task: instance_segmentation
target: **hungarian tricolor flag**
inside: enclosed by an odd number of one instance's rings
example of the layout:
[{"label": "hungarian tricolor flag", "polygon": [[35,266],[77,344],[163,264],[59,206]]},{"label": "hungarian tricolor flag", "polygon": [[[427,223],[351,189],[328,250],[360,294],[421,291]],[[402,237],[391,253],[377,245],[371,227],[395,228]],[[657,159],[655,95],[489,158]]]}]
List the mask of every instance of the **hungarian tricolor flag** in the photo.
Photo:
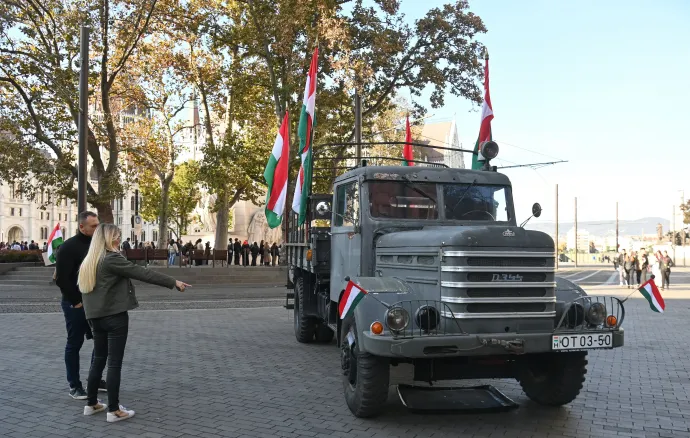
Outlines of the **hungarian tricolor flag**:
[{"label": "hungarian tricolor flag", "polygon": [[494,117],[491,103],[489,87],[489,62],[488,51],[485,56],[484,87],[485,93],[482,108],[481,122],[479,135],[475,147],[472,162],[472,169],[477,170],[482,168],[484,159],[481,155],[481,149],[482,143],[492,140],[491,121]]},{"label": "hungarian tricolor flag", "polygon": [[339,304],[339,313],[340,319],[344,319],[344,318],[352,315],[356,306],[362,299],[366,294],[368,293],[350,280],[347,286],[343,296]]},{"label": "hungarian tricolor flag", "polygon": [[405,159],[404,164],[406,166],[414,166],[413,159],[414,159],[412,145],[411,146],[412,141],[412,137],[411,132],[409,121],[409,114],[406,119],[406,133],[405,144],[403,150],[403,158]]},{"label": "hungarian tricolor flag", "polygon": [[265,212],[268,224],[270,228],[276,228],[282,223],[282,216],[285,210],[286,197],[288,182],[289,152],[289,141],[288,112],[286,111],[282,124],[275,140],[273,148],[264,172],[264,177],[267,183],[268,187]]},{"label": "hungarian tricolor flag", "polygon": [[55,227],[51,233],[48,240],[47,251],[48,260],[52,263],[56,263],[56,251],[59,246],[63,244],[63,237],[59,222]]},{"label": "hungarian tricolor flag", "polygon": [[318,46],[314,51],[306,83],[301,113],[298,128],[298,135],[300,144],[299,151],[301,162],[297,180],[295,186],[295,191],[292,206],[293,211],[299,214],[299,225],[304,224],[306,217],[307,203],[307,199],[312,178],[312,151],[311,138],[314,121],[317,74]]},{"label": "hungarian tricolor flag", "polygon": [[651,309],[656,312],[663,313],[665,309],[665,304],[663,299],[653,279],[651,279],[646,282],[640,286],[639,290],[642,295],[646,298],[649,303]]}]

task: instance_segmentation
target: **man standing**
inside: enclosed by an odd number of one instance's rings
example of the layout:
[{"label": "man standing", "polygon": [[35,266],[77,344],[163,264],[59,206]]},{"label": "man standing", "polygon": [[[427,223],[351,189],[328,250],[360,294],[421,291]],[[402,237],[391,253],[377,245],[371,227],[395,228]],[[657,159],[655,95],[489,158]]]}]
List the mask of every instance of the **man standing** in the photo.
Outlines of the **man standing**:
[{"label": "man standing", "polygon": [[669,256],[667,251],[665,249],[662,259],[662,265],[661,269],[662,273],[662,290],[667,289],[665,288],[670,288],[670,277],[671,269],[674,265],[673,259]]},{"label": "man standing", "polygon": [[229,238],[229,241],[227,247],[227,265],[230,266],[232,262],[233,244],[232,238]]},{"label": "man standing", "polygon": [[623,249],[621,254],[620,252],[618,256],[619,276],[620,285],[622,288],[625,284],[625,277],[626,279],[624,267],[626,259],[626,251],[627,250]]},{"label": "man standing", "polygon": [[240,265],[240,259],[242,248],[242,246],[237,237],[235,240],[233,247],[234,253],[234,262],[236,266]]},{"label": "man standing", "polygon": [[[70,387],[70,397],[80,400],[86,399],[87,395],[82,385],[79,373],[79,353],[85,338],[91,339],[92,335],[88,325],[82,303],[82,297],[77,285],[78,271],[88,251],[92,236],[99,223],[97,215],[89,211],[84,211],[78,215],[79,230],[75,236],[65,241],[60,247],[56,263],[56,283],[60,288],[62,296],[61,304],[65,319],[67,334],[67,341],[65,349],[65,361],[67,377]],[[105,390],[105,382],[102,381],[99,390]]]}]

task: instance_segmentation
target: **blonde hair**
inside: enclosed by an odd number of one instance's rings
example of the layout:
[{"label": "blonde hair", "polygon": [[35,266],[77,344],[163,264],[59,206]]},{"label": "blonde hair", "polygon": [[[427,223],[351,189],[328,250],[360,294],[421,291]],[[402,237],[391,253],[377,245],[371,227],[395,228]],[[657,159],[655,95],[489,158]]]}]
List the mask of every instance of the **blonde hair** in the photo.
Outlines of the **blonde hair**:
[{"label": "blonde hair", "polygon": [[88,252],[79,269],[77,285],[82,293],[91,293],[95,287],[97,271],[100,263],[104,258],[107,251],[114,252],[118,249],[113,247],[113,242],[119,239],[121,235],[119,228],[113,224],[102,223],[97,228],[92,238]]}]

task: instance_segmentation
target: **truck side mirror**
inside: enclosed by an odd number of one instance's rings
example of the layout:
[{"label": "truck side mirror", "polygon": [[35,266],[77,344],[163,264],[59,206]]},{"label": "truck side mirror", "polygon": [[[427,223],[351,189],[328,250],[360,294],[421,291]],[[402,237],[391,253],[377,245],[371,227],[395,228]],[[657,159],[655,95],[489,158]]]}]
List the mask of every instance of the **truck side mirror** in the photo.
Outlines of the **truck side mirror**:
[{"label": "truck side mirror", "polygon": [[537,218],[541,216],[542,210],[542,209],[539,203],[534,203],[532,207],[532,215]]}]

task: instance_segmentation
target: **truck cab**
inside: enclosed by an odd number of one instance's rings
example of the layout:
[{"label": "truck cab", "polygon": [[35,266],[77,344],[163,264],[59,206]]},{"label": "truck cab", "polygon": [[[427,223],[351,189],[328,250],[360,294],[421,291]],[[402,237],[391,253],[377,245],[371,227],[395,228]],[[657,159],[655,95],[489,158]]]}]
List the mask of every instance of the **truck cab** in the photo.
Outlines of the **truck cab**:
[{"label": "truck cab", "polygon": [[[287,249],[289,299],[293,300],[296,339],[300,342],[330,342],[335,336],[341,351],[344,395],[352,413],[363,418],[379,413],[387,397],[390,367],[402,363],[414,364],[414,380],[427,382],[473,378],[517,378],[528,396],[543,405],[566,405],[578,395],[585,378],[587,349],[623,346],[623,304],[614,297],[591,297],[575,284],[556,277],[554,240],[546,234],[517,226],[510,179],[497,171],[453,169],[443,167],[363,166],[350,170],[335,179],[332,194],[312,195],[307,223],[297,227],[295,216],[288,218]],[[348,316],[341,315],[344,294],[350,284],[366,293]],[[533,214],[538,217],[541,211],[536,203]]]}]

